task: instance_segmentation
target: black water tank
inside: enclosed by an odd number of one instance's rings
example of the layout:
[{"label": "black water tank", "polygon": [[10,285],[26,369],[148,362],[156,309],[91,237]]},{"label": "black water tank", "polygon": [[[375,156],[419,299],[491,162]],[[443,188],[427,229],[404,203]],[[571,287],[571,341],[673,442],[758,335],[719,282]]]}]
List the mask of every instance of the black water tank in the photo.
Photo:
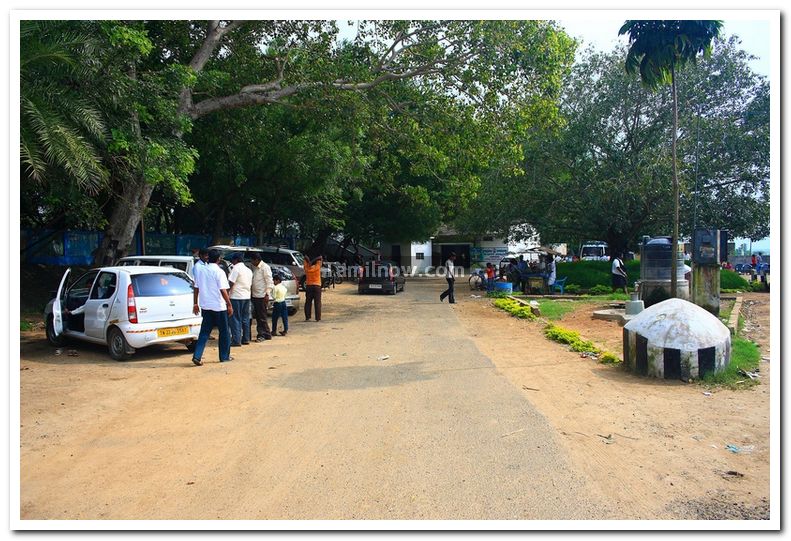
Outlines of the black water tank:
[{"label": "black water tank", "polygon": [[[672,237],[659,237],[649,238],[645,237],[641,248],[641,280],[670,280],[671,259]],[[684,279],[685,270],[683,257],[680,253],[677,260],[678,279]]]}]

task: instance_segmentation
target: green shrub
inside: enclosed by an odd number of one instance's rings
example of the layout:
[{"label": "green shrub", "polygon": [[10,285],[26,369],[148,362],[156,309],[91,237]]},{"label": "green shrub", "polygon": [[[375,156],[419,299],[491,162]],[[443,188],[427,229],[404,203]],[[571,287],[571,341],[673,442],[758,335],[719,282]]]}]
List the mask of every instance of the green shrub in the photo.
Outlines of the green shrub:
[{"label": "green shrub", "polygon": [[504,298],[508,297],[510,294],[504,291],[490,291],[486,293],[486,296],[490,298],[496,298],[494,299]]},{"label": "green shrub", "polygon": [[494,306],[507,312],[513,316],[522,319],[535,320],[537,317],[532,312],[529,306],[524,306],[520,303],[511,299],[505,298],[499,298],[494,301]]},{"label": "green shrub", "polygon": [[599,284],[589,289],[589,293],[593,295],[603,295],[613,292],[611,287]]},{"label": "green shrub", "polygon": [[24,332],[33,330],[34,326],[31,322],[23,320],[21,320],[20,323],[20,331]]},{"label": "green shrub", "polygon": [[620,358],[613,354],[602,350],[590,341],[582,339],[577,332],[559,327],[553,324],[548,324],[544,331],[546,337],[551,340],[568,345],[572,351],[584,353],[592,353],[598,355],[600,362],[611,364],[621,362]]},{"label": "green shrub", "polygon": [[608,352],[603,352],[600,357],[598,361],[604,364],[617,364],[623,361],[616,355],[612,353]]},{"label": "green shrub", "polygon": [[[556,268],[557,277],[560,278],[566,277],[569,284],[579,285],[581,289],[589,289],[599,284],[611,284],[611,262],[607,261],[579,261],[568,263],[557,263]],[[640,278],[640,262],[636,260],[625,261],[625,266],[628,274],[627,281],[629,287],[633,287],[635,281]],[[565,290],[569,290],[568,285]]]},{"label": "green shrub", "polygon": [[748,282],[744,278],[734,271],[724,269],[720,271],[720,286],[721,290],[728,289],[745,291],[749,286]]},{"label": "green shrub", "polygon": [[566,286],[565,285],[564,292],[567,293],[572,294],[576,294],[580,292],[581,290],[581,286],[577,284],[570,284]]}]

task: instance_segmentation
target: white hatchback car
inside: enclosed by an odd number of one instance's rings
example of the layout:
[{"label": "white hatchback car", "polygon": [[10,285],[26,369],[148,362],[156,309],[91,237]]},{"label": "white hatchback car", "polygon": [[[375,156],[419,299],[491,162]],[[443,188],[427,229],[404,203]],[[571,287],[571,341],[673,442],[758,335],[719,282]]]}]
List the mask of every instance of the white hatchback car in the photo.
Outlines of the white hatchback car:
[{"label": "white hatchback car", "polygon": [[56,346],[63,345],[66,337],[107,345],[112,359],[125,360],[139,348],[166,342],[181,342],[191,348],[198,336],[202,318],[193,314],[193,281],[185,272],[173,268],[144,266],[118,266],[97,268],[88,271],[66,288],[66,282],[71,270],[65,272],[55,298],[49,302],[45,309],[46,333],[49,342]]}]

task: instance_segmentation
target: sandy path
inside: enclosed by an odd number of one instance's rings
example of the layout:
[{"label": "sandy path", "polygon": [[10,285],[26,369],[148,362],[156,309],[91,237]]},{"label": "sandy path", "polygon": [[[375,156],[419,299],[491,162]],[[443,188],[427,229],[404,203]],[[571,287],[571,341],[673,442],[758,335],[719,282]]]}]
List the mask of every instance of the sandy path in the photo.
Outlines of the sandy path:
[{"label": "sandy path", "polygon": [[[769,486],[769,362],[761,362],[762,385],[743,391],[716,390],[708,397],[700,385],[638,378],[611,366],[600,365],[543,338],[541,323],[521,321],[493,308],[488,299],[473,299],[465,294],[457,312],[482,352],[494,360],[497,367],[554,426],[577,471],[583,474],[596,491],[596,496],[617,506],[622,518],[768,518]],[[590,318],[592,306],[565,316],[559,325],[572,329],[617,354],[621,355],[621,328],[616,324]],[[768,294],[751,299],[752,332],[769,340]],[[725,450],[725,444],[734,444],[746,450],[738,455]],[[744,477],[724,475],[734,470]],[[611,444],[601,436],[613,435]]]},{"label": "sandy path", "polygon": [[[111,361],[103,348],[78,343],[79,357],[54,356],[41,333],[26,333],[21,346],[21,518],[26,519],[466,519],[601,518],[623,516],[624,510],[606,488],[592,490],[587,473],[573,463],[566,437],[539,412],[557,414],[513,384],[513,373],[487,357],[485,342],[480,351],[456,316],[474,307],[465,303],[451,307],[433,300],[442,283],[413,281],[399,297],[357,296],[350,284],[326,293],[324,321],[307,323],[294,316],[289,337],[233,349],[234,362],[217,364],[215,346],[206,350],[204,367],[193,367],[183,345],[139,351],[129,363]],[[605,463],[611,450],[590,439],[590,460]],[[649,512],[626,508],[634,518]]]}]

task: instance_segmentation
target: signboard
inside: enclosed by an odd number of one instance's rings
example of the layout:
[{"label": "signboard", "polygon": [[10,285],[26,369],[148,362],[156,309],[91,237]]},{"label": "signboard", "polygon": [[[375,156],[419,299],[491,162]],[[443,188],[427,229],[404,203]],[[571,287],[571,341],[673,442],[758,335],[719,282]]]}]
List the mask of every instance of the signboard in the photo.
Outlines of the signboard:
[{"label": "signboard", "polygon": [[497,247],[470,247],[470,258],[472,263],[478,263],[485,264],[490,262],[494,265],[497,266],[502,258],[506,256],[509,253],[508,246],[499,246]]}]

